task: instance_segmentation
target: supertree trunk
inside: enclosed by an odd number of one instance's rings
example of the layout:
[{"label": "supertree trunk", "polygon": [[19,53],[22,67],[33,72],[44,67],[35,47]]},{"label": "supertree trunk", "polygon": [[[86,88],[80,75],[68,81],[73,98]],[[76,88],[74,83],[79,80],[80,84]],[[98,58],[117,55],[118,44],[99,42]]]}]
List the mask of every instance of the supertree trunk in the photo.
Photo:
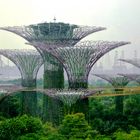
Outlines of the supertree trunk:
[{"label": "supertree trunk", "polygon": [[[21,94],[21,114],[25,114],[33,116],[37,116],[37,95],[36,91],[22,91]],[[22,79],[22,85],[23,87],[34,88],[36,87],[36,80],[34,79]]]},{"label": "supertree trunk", "polygon": [[69,82],[69,88],[72,89],[77,89],[81,88],[85,89],[88,88],[88,82]]},{"label": "supertree trunk", "polygon": [[45,68],[44,73],[44,88],[48,89],[52,88],[56,88],[60,89],[64,88],[64,74],[63,67],[60,65],[57,70],[46,70]]},{"label": "supertree trunk", "polygon": [[[59,125],[60,124],[62,120],[64,115],[63,110],[64,110],[63,107],[63,103],[60,101],[54,98],[50,97],[46,95],[44,95],[43,100],[43,121],[47,121],[51,122],[55,125]],[[54,68],[50,69],[46,68],[48,67],[48,64],[46,63],[44,63],[44,88],[47,89],[53,89],[51,88],[59,89],[63,89],[64,87],[64,73],[62,65],[57,65],[55,69]]]},{"label": "supertree trunk", "polygon": [[89,121],[89,101],[88,97],[86,98],[77,100],[76,104],[72,107],[74,107],[74,113],[81,113],[85,114],[86,119]]},{"label": "supertree trunk", "polygon": [[34,91],[22,91],[21,94],[21,114],[25,114],[33,116],[37,116],[37,93]]},{"label": "supertree trunk", "polygon": [[[81,99],[79,98],[75,104],[71,107],[71,113],[81,113],[85,114],[86,119],[88,120],[89,116],[89,102],[88,97],[86,98]],[[88,87],[88,81],[86,80],[87,81],[83,80],[85,81],[78,80],[74,81],[69,80],[69,89],[75,90],[82,89],[87,89]]]},{"label": "supertree trunk", "polygon": [[[123,114],[123,110],[124,106],[123,102],[124,100],[124,96],[116,96],[115,99],[115,109],[116,113]],[[116,94],[122,94],[123,93],[123,89],[118,89],[116,88],[115,90]]]},{"label": "supertree trunk", "polygon": [[45,100],[43,103],[43,113],[44,111],[43,117],[43,121],[53,122],[52,123],[52,124],[57,126],[61,123],[64,116],[64,112],[63,103],[60,101],[54,98],[48,96],[44,96],[43,100]]}]

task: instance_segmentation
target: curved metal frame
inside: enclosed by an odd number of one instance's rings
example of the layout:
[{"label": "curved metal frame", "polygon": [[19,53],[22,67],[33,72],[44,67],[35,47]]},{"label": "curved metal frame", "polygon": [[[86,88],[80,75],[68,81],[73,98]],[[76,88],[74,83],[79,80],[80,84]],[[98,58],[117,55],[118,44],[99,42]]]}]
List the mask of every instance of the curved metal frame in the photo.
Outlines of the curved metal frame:
[{"label": "curved metal frame", "polygon": [[[30,42],[34,40],[39,40],[37,41],[41,40],[41,39],[43,35],[40,34],[40,24],[36,24],[38,25],[21,26],[5,27],[0,27],[1,30],[5,30],[11,32],[12,32],[22,37],[28,41]],[[66,39],[65,41],[67,40],[68,41],[67,39],[70,39],[74,41],[75,40],[77,42],[76,40],[78,40],[78,41],[82,39],[88,35],[95,32],[101,31],[107,29],[104,27],[88,26],[84,26],[70,25],[69,23],[69,27],[71,28],[73,26],[77,26],[73,29],[71,29],[70,28],[70,32],[72,30],[73,33],[72,36],[68,36],[70,35],[68,33],[67,36],[63,36],[64,39]],[[36,36],[36,34],[32,27],[33,26],[35,26],[37,29],[37,31],[40,36]],[[60,24],[59,30],[61,31],[61,25],[60,23],[56,23],[56,24]],[[43,24],[42,22],[41,24]],[[51,26],[51,23],[50,24]],[[44,39],[45,41],[45,38]]]},{"label": "curved metal frame", "polygon": [[138,59],[119,59],[119,60],[133,65],[139,68],[140,68],[140,60]]},{"label": "curved metal frame", "polygon": [[139,85],[140,83],[140,74],[117,74],[125,77],[126,77],[132,81],[136,81]]},{"label": "curved metal frame", "polygon": [[130,44],[130,42],[126,42],[122,41],[118,42],[100,41],[87,41],[81,42],[73,46],[68,45],[67,47],[61,47],[56,45],[52,45],[41,42],[36,42],[34,41],[33,43],[29,43],[29,44],[37,47],[38,46],[43,50],[45,51],[43,52],[49,53],[55,57],[61,63],[65,69],[67,73],[69,81],[69,83],[73,83],[73,84],[77,82],[87,83],[89,73],[92,67],[96,62],[100,58],[105,54],[113,49],[118,48],[116,47],[122,46],[128,44]]},{"label": "curved metal frame", "polygon": [[98,74],[92,74],[107,81],[115,88],[118,88],[126,86],[130,81],[127,77],[125,77],[117,75],[112,75]]},{"label": "curved metal frame", "polygon": [[[54,39],[50,39],[50,40],[45,38],[45,36],[41,35],[40,30],[40,24],[46,24],[44,23],[40,23],[35,25],[22,26],[6,27],[2,27],[0,28],[1,30],[5,30],[16,34],[20,36],[26,40],[30,42],[35,41],[42,41],[48,44],[54,45],[54,44],[58,46],[74,45],[79,41],[90,34],[96,32],[101,31],[106,29],[105,27],[87,26],[82,26],[72,25],[68,24],[70,28],[69,31],[72,31],[72,36],[68,36],[70,35],[68,33],[67,35],[62,37],[58,35],[58,38],[60,38],[56,40]],[[48,54],[44,53],[42,49],[38,46],[37,45],[37,49],[41,55],[44,61],[44,63],[47,63],[47,64],[43,65],[45,66],[45,69],[49,69],[49,67],[53,67],[53,71],[58,69],[58,64],[60,66],[59,62],[53,57],[49,55],[50,58],[48,60]],[[35,26],[37,31],[39,35],[37,36],[35,32],[35,31],[32,26]],[[60,31],[58,32],[61,32],[61,23],[54,23],[59,25],[60,24],[59,29]],[[51,24],[53,23],[50,23],[49,28],[51,28]],[[49,62],[49,65],[48,63]]]},{"label": "curved metal frame", "polygon": [[[36,79],[37,73],[39,69],[43,63],[42,57],[41,57],[37,51],[33,50],[20,50],[12,49],[14,50],[8,49],[0,49],[0,55],[2,55],[6,57],[12,61],[18,68],[21,74],[22,80],[23,81],[27,82],[28,80],[29,82],[29,83],[34,81],[35,83]],[[29,86],[31,85],[27,85],[25,86]]]}]

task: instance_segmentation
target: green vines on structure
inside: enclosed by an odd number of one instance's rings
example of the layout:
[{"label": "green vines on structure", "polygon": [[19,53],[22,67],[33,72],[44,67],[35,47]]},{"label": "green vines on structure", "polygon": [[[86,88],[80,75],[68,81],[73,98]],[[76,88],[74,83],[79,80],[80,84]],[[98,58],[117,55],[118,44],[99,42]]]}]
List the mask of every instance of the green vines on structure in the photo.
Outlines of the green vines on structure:
[{"label": "green vines on structure", "polygon": [[58,126],[62,121],[64,117],[64,110],[63,103],[60,101],[54,98],[47,96],[44,95],[43,101],[44,105],[43,103],[43,110],[44,108],[43,113],[43,121],[47,122],[46,121],[50,122],[54,125]]},{"label": "green vines on structure", "polygon": [[[37,109],[37,95],[36,91],[22,91],[21,94],[21,114],[26,114],[34,116],[37,116],[37,111],[36,113]],[[23,87],[34,88],[36,87],[36,79],[22,79],[22,85]]]},{"label": "green vines on structure", "polygon": [[[115,99],[115,109],[117,113],[123,114],[123,108],[124,108],[123,104],[124,96],[116,96]],[[114,89],[117,94],[122,94],[123,93],[123,89],[116,88]]]},{"label": "green vines on structure", "polygon": [[74,113],[74,105],[77,101],[77,99],[78,101],[83,93],[81,92],[67,91],[63,91],[65,92],[61,91],[60,92],[58,91],[55,95],[59,100],[63,102],[64,106],[64,113],[65,115],[69,114]]},{"label": "green vines on structure", "polygon": [[82,89],[88,88],[88,82],[76,82],[78,81],[74,82],[70,82],[69,80],[69,88],[71,89],[75,89],[84,88]]},{"label": "green vines on structure", "polygon": [[63,75],[64,72],[62,67],[59,67],[58,70],[54,71],[50,70],[45,70],[44,75],[44,87],[47,88],[58,88],[59,89],[64,88],[64,73]]},{"label": "green vines on structure", "polygon": [[37,36],[37,40],[39,39],[44,41],[45,40],[50,41],[52,40],[53,42],[56,41],[60,40],[60,42],[62,38],[62,40],[71,39],[73,35],[73,29],[78,27],[77,25],[73,25],[62,23],[39,23],[41,24],[34,25],[30,25],[30,29],[31,27],[34,31],[36,38]]},{"label": "green vines on structure", "polygon": [[[44,95],[43,100],[43,120],[45,121],[49,121],[53,123],[54,125],[58,125],[62,120],[64,115],[63,115],[62,111],[63,113],[63,103],[51,97]],[[63,67],[60,65],[51,65],[55,68],[54,69],[50,68],[52,69],[47,68],[52,64],[50,64],[46,66],[45,64],[49,64],[47,63],[43,64],[45,65],[44,72],[44,88],[50,89],[52,88],[57,89],[55,88],[60,89],[64,88],[64,74]]]},{"label": "green vines on structure", "polygon": [[76,104],[74,106],[74,113],[81,113],[85,114],[86,120],[89,121],[89,101],[88,97],[86,98],[77,100]]},{"label": "green vines on structure", "polygon": [[63,67],[57,59],[51,55],[47,53],[43,52],[44,64],[44,88],[57,88],[59,89],[64,88],[64,72]]},{"label": "green vines on structure", "polygon": [[21,114],[27,114],[33,116],[37,116],[37,93],[34,91],[22,91],[21,94]]},{"label": "green vines on structure", "polygon": [[[114,88],[114,91],[118,94],[122,94],[123,92],[122,86],[123,87],[125,87],[129,82],[128,78],[120,76],[118,77],[112,78],[111,81],[112,79],[112,84]],[[115,109],[117,113],[123,114],[123,110],[124,106],[123,104],[124,96],[116,96],[115,99]]]},{"label": "green vines on structure", "polygon": [[81,99],[82,95],[83,94],[85,93],[79,92],[75,92],[71,91],[69,92],[64,92],[56,93],[56,96],[63,102],[64,106],[64,113],[65,115],[69,114],[80,113],[84,113],[86,117],[87,121],[88,119],[88,109],[89,105],[88,98]]},{"label": "green vines on structure", "polygon": [[36,87],[36,79],[22,79],[21,82],[23,83],[21,83],[23,87],[27,87],[31,88],[34,87],[32,88]]}]

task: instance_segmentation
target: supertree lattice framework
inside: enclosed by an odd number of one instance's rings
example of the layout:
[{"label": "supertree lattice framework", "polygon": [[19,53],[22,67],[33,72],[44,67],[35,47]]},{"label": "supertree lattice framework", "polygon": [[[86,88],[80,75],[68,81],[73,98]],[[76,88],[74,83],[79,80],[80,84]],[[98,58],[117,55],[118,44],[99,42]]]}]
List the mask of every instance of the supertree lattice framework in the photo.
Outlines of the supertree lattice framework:
[{"label": "supertree lattice framework", "polygon": [[97,41],[85,41],[77,44],[75,46],[59,47],[55,45],[51,46],[52,45],[37,42],[33,42],[32,45],[37,46],[41,46],[39,47],[45,51],[43,52],[49,53],[59,60],[65,69],[67,73],[69,82],[69,87],[72,88],[87,88],[88,82],[88,76],[90,71],[92,67],[98,60],[100,58],[105,54],[111,50],[124,45],[129,44],[129,42],[121,42]]},{"label": "supertree lattice framework", "polygon": [[92,74],[103,79],[107,81],[115,88],[122,88],[128,84],[130,80],[126,77],[121,76],[117,75],[113,75],[99,74]]},{"label": "supertree lattice framework", "polygon": [[[58,44],[58,39],[60,42],[60,44],[65,44],[66,42],[72,44],[70,45],[74,44],[88,35],[92,33],[96,32],[107,29],[103,27],[89,26],[83,26],[73,25],[62,23],[41,23],[39,24],[26,26],[22,26],[6,27],[1,27],[0,29],[3,30],[9,31],[14,33],[22,37],[30,42],[35,41],[42,41],[53,42],[57,41],[56,43]],[[69,41],[72,40],[74,41]]]},{"label": "supertree lattice framework", "polygon": [[[25,87],[36,87],[36,79],[37,73],[39,69],[43,63],[42,57],[36,51],[32,50],[16,50],[0,49],[0,54],[6,57],[12,61],[18,68],[21,74],[21,78],[22,86]],[[31,114],[29,115],[36,115],[37,101],[37,96],[36,92],[29,92],[23,91],[21,95],[21,109],[22,113]]]},{"label": "supertree lattice framework", "polygon": [[140,86],[140,74],[131,74],[133,73],[129,74],[120,74],[122,73],[118,74],[119,75],[126,77],[132,81],[134,81],[138,83]]},{"label": "supertree lattice framework", "polygon": [[55,94],[51,94],[49,95],[60,100],[67,106],[71,107],[72,105],[76,103],[77,100],[81,99],[88,98],[88,96],[91,96],[96,93],[102,91],[100,90],[81,90],[83,89],[77,90],[73,90],[69,89],[71,90],[57,90]]},{"label": "supertree lattice framework", "polygon": [[[103,75],[98,74],[94,74],[94,75],[103,79],[107,81],[114,87],[114,91],[117,93],[123,93],[123,89],[122,88],[126,86],[129,82],[130,80],[126,77],[115,75],[117,76],[113,75],[107,75],[103,74],[105,75],[101,74]],[[119,97],[115,97],[115,109],[117,113],[123,113],[123,96],[117,96]]]},{"label": "supertree lattice framework", "polygon": [[22,82],[22,86],[25,87],[35,87],[36,85],[36,79],[37,73],[39,69],[43,63],[42,57],[41,57],[37,51],[33,50],[17,50],[13,49],[15,50],[7,49],[0,49],[0,54],[11,60],[18,68],[21,74]]},{"label": "supertree lattice framework", "polygon": [[[28,41],[30,42],[35,41],[47,43],[47,44],[60,46],[73,45],[75,44],[83,38],[92,33],[106,29],[107,28],[102,27],[98,27],[92,26],[94,27],[86,26],[81,26],[73,25],[62,23],[38,23],[40,24],[26,26],[6,27],[1,27],[0,29],[12,32],[22,37]],[[56,59],[47,53],[43,53],[45,52],[38,46],[35,46],[38,50],[42,56],[44,60],[44,87],[47,88],[63,88],[64,84],[64,80],[63,69]],[[47,63],[51,63],[51,65],[49,64]]]},{"label": "supertree lattice framework", "polygon": [[[4,27],[0,28],[0,29],[12,32],[22,37],[31,43],[34,41],[43,42],[47,44],[61,46],[74,45],[79,41],[88,35],[92,33],[106,29],[107,28],[102,27],[98,27],[92,26],[94,27],[85,26],[81,26],[73,25],[62,23],[41,23],[39,24],[26,26],[20,27],[22,26],[14,27]],[[44,61],[44,88],[64,88],[64,73],[62,65],[58,62],[58,60],[51,55],[45,52],[44,53],[44,49],[41,49],[40,46],[35,46],[40,53]],[[44,102],[43,106],[44,110],[44,120],[46,120],[46,118],[50,118],[51,118],[51,116],[55,116],[53,114],[49,114],[51,115],[47,117],[46,114],[47,106],[57,105],[57,103],[52,101],[53,100],[49,99],[45,96],[44,97]],[[56,118],[58,118],[57,115]]]},{"label": "supertree lattice framework", "polygon": [[88,97],[93,95],[98,92],[102,90],[57,90],[55,94],[51,95],[53,94],[50,95],[57,99],[63,102],[64,106],[65,106],[64,110],[64,114],[67,114],[74,113],[75,109],[74,111],[74,106],[78,100],[85,99],[83,98],[88,98]]},{"label": "supertree lattice framework", "polygon": [[119,60],[133,65],[139,68],[140,68],[140,59],[119,59]]}]

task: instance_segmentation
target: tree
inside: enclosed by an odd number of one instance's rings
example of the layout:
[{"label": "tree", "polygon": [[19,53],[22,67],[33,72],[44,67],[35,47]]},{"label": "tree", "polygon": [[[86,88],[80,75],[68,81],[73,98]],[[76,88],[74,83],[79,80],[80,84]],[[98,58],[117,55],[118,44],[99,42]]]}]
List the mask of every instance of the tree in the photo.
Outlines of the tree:
[{"label": "tree", "polygon": [[90,136],[92,132],[91,127],[90,127],[85,119],[85,117],[83,113],[78,113],[70,115],[65,116],[65,117],[61,125],[60,124],[59,132],[66,137],[73,140],[75,139],[79,140],[77,139],[81,140],[79,139],[85,139],[89,137],[90,137]]},{"label": "tree", "polygon": [[41,131],[42,131],[42,124],[40,120],[36,118],[30,117],[26,116],[28,115],[23,115],[23,116],[10,119],[5,120],[0,123],[0,140],[14,140],[18,138],[20,136],[30,133],[37,133]]}]

